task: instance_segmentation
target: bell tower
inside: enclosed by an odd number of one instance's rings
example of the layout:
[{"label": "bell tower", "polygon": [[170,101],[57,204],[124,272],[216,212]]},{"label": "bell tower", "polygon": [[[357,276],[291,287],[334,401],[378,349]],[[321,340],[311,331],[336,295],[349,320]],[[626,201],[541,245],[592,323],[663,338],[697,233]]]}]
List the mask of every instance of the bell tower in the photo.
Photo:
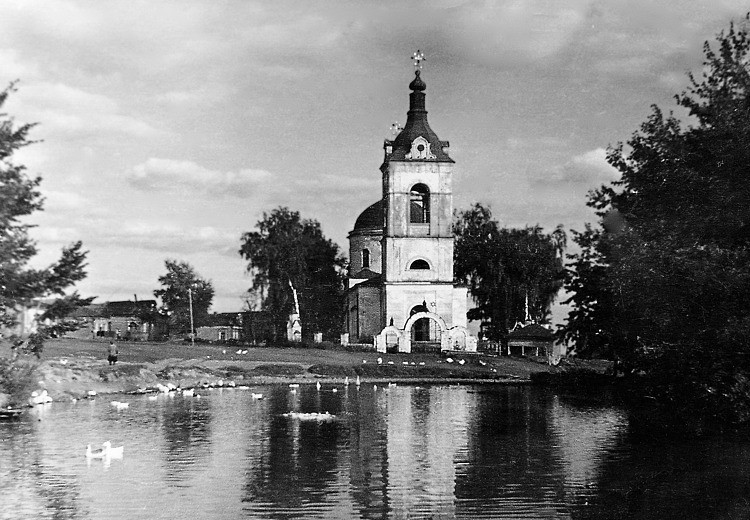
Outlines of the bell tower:
[{"label": "bell tower", "polygon": [[344,325],[346,340],[373,341],[378,352],[476,350],[476,339],[467,331],[467,288],[453,284],[453,262],[454,240],[452,229],[453,209],[452,191],[454,162],[448,154],[449,142],[440,140],[428,124],[425,93],[426,85],[420,74],[424,55],[418,50],[412,57],[415,67],[415,78],[410,82],[409,109],[404,127],[392,126],[397,135],[384,143],[384,160],[380,168],[382,179],[382,197],[359,216],[350,235],[350,259],[349,288],[346,295]]},{"label": "bell tower", "polygon": [[[381,169],[385,224],[382,241],[382,273],[385,292],[383,300],[383,318],[402,326],[417,308],[443,316],[448,327],[454,323],[453,288],[453,245],[452,220],[453,216],[452,183],[454,162],[448,154],[449,142],[440,140],[428,124],[425,93],[426,85],[421,76],[422,54],[418,52],[414,54],[415,76],[409,87],[411,91],[406,123],[398,135],[384,144],[385,156]],[[465,316],[457,317],[460,325],[465,325]]]}]

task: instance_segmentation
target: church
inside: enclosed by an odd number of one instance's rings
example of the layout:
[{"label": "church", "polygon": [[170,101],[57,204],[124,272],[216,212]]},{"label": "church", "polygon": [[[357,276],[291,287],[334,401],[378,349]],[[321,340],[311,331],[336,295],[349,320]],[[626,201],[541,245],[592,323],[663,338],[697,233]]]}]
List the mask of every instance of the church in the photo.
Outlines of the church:
[{"label": "church", "polygon": [[440,140],[428,124],[426,106],[426,85],[421,76],[421,53],[414,56],[416,66],[415,77],[410,84],[409,105],[406,123],[395,138],[384,142],[385,157],[380,169],[382,174],[382,197],[360,214],[348,236],[350,262],[345,306],[344,331],[353,343],[373,342],[379,352],[418,352],[455,350],[476,351],[476,340],[467,330],[467,288],[453,284],[453,262],[454,240],[452,229],[453,208],[452,189],[454,162],[448,154],[449,142]]}]

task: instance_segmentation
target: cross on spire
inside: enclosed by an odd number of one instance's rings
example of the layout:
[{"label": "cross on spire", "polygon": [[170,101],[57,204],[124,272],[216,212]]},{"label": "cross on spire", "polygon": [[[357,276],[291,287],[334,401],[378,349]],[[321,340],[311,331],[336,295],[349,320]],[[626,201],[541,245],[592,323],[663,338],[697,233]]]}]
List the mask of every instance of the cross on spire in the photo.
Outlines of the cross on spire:
[{"label": "cross on spire", "polygon": [[390,127],[391,132],[394,136],[398,134],[403,128],[397,121],[393,123],[392,123]]},{"label": "cross on spire", "polygon": [[415,70],[421,70],[422,68],[422,62],[426,60],[424,53],[422,53],[419,49],[412,55],[411,59],[412,59]]}]

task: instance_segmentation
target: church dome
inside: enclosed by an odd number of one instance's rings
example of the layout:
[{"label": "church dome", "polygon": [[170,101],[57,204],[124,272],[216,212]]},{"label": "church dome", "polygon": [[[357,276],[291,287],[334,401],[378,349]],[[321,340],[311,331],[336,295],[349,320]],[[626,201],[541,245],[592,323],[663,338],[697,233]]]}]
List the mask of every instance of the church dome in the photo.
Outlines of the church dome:
[{"label": "church dome", "polygon": [[353,231],[357,231],[367,229],[371,229],[376,228],[381,230],[384,226],[384,218],[383,201],[381,200],[371,205],[362,212],[357,219]]},{"label": "church dome", "polygon": [[414,79],[409,86],[412,91],[410,95],[410,104],[406,123],[403,129],[394,140],[386,143],[391,149],[388,159],[397,161],[412,160],[444,162],[453,162],[446,150],[449,145],[448,141],[441,141],[428,124],[425,97],[426,84],[421,77],[420,70],[416,70]]}]

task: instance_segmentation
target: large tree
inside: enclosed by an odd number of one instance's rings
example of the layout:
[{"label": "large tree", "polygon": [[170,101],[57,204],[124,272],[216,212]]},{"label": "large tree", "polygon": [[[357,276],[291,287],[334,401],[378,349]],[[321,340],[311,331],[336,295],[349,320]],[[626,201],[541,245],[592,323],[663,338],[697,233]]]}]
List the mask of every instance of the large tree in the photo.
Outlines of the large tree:
[{"label": "large tree", "polygon": [[242,237],[240,253],[248,262],[247,270],[253,275],[253,290],[259,297],[263,309],[271,312],[277,340],[285,334],[287,317],[295,308],[295,292],[298,301],[304,336],[320,331],[330,338],[339,332],[341,324],[340,299],[343,288],[343,274],[344,260],[337,245],[323,235],[320,224],[314,220],[301,218],[300,213],[280,206],[268,213],[256,224],[257,231],[245,232]]},{"label": "large tree", "polygon": [[154,291],[154,295],[162,300],[161,312],[169,317],[170,332],[184,333],[191,332],[191,303],[192,305],[193,323],[196,328],[206,322],[214,294],[214,289],[211,281],[202,278],[189,263],[169,259],[165,261],[166,273],[157,279],[163,287]]},{"label": "large tree", "polygon": [[581,349],[608,353],[624,363],[626,371],[646,374],[651,394],[676,403],[689,403],[693,411],[705,411],[733,420],[750,421],[750,237],[750,97],[750,40],[745,19],[739,28],[733,24],[718,36],[715,50],[708,42],[704,45],[705,61],[700,79],[690,75],[688,89],[675,98],[691,114],[687,124],[653,106],[653,113],[624,147],[621,143],[609,150],[608,160],[620,173],[622,178],[591,193],[588,203],[601,217],[599,228],[575,236],[583,251],[574,257],[568,285],[574,310],[562,334]]},{"label": "large tree", "polygon": [[[90,302],[93,298],[83,299],[75,292],[68,294],[70,288],[85,277],[86,254],[80,241],[63,249],[60,259],[46,268],[32,268],[28,264],[38,252],[36,244],[29,234],[31,225],[23,222],[24,218],[43,208],[43,199],[39,190],[41,177],[30,177],[23,165],[15,164],[12,156],[17,150],[32,143],[27,137],[34,124],[16,125],[14,119],[6,114],[0,112],[0,329],[6,329],[1,340],[9,341],[21,351],[29,351],[41,355],[44,339],[74,327],[59,320],[75,307]],[[40,299],[53,299],[39,321],[36,331],[31,334],[17,330],[18,312],[25,308],[35,307]],[[12,85],[0,92],[0,110],[14,89]],[[48,318],[53,325],[44,324]]]},{"label": "large tree", "polygon": [[564,271],[562,257],[566,236],[560,225],[551,233],[545,233],[539,225],[521,229],[503,228],[493,219],[489,208],[477,203],[472,208],[457,214],[454,225],[455,242],[454,255],[454,277],[458,283],[466,283],[477,306],[469,311],[468,319],[482,321],[490,338],[497,340],[504,339],[508,331],[515,323],[525,321],[528,308],[529,318],[544,323],[549,317],[551,305],[562,284]]}]

